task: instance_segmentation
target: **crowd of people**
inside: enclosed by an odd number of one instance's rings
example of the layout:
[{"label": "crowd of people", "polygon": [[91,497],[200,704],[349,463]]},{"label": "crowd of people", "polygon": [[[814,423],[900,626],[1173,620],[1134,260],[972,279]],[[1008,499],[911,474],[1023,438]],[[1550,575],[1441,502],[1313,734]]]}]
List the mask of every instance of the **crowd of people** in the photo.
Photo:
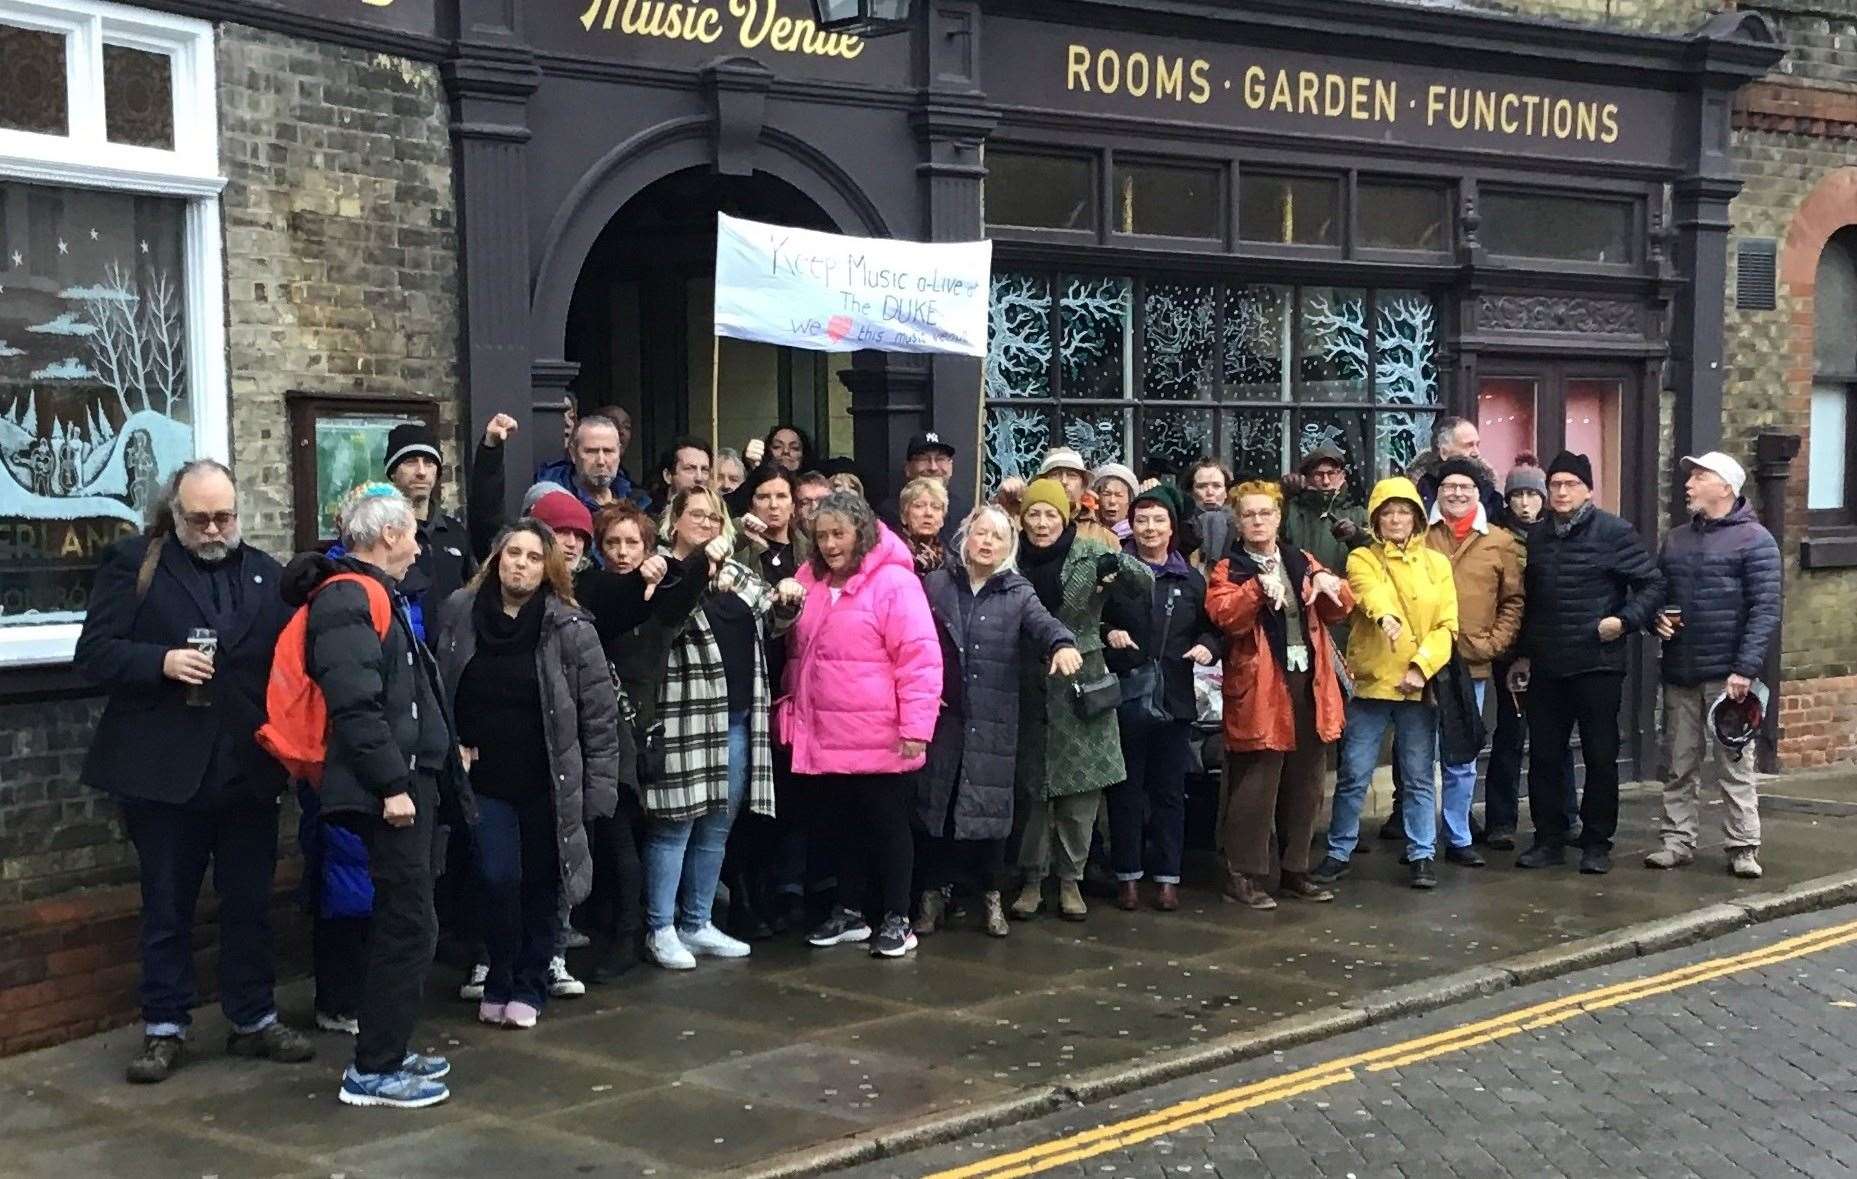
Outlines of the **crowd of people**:
[{"label": "crowd of people", "polygon": [[[645,964],[685,972],[785,933],[894,959],[969,921],[994,938],[1045,912],[1083,922],[1092,868],[1120,910],[1176,909],[1188,843],[1187,781],[1201,770],[1219,782],[1220,889],[1241,910],[1333,901],[1357,854],[1369,787],[1390,729],[1396,805],[1381,836],[1401,840],[1412,887],[1436,887],[1439,861],[1468,870],[1517,845],[1523,753],[1534,838],[1514,866],[1545,870],[1577,846],[1581,872],[1608,872],[1618,813],[1619,714],[1629,634],[1661,640],[1667,762],[1662,845],[1645,864],[1670,870],[1695,859],[1700,763],[1711,748],[1727,803],[1724,840],[1736,876],[1759,876],[1760,823],[1747,745],[1767,701],[1760,678],[1779,627],[1779,552],[1742,497],[1745,472],[1721,452],[1682,460],[1691,517],[1652,555],[1629,524],[1597,506],[1587,458],[1520,459],[1500,477],[1481,462],[1474,424],[1446,418],[1421,469],[1380,479],[1359,502],[1342,452],[1318,446],[1279,479],[1238,483],[1211,457],[1181,471],[1089,466],[1067,446],[957,520],[950,509],[957,449],[933,432],[910,440],[896,497],[873,506],[853,464],[818,456],[804,430],[783,424],[735,452],[677,438],[644,483],[624,469],[632,421],[615,406],[567,422],[563,459],[540,469],[516,519],[504,517],[503,447],[517,423],[499,414],[474,448],[463,517],[442,510],[442,449],[424,425],[393,430],[381,481],[353,488],[338,506],[339,544],[283,563],[241,542],[234,473],[207,459],[176,471],[145,534],[116,544],[101,563],[76,658],[109,696],[83,777],[117,797],[141,863],[143,1040],[127,1078],[158,1083],[183,1064],[193,989],[193,907],[209,862],[220,903],[220,982],[232,1053],[289,1062],[311,1059],[314,1043],[277,1019],[269,910],[282,794],[295,782],[313,937],[317,1026],[356,1037],[338,1095],[349,1104],[416,1108],[445,1100],[450,1062],[409,1048],[423,988],[435,960],[453,963],[481,1022],[532,1029],[548,1005]],[[1323,845],[1316,844],[1330,768],[1336,777]],[[1482,824],[1471,806],[1487,745]],[[585,946],[585,981],[568,970],[568,950]],[[1576,790],[1574,731],[1586,770]]]}]

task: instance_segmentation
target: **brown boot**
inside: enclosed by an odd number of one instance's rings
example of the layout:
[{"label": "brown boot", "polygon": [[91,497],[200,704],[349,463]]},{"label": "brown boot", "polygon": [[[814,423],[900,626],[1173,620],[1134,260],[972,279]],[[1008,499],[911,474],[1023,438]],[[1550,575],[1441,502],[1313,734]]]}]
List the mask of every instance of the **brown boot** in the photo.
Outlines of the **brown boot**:
[{"label": "brown boot", "polygon": [[1011,907],[1011,916],[1018,920],[1029,920],[1036,916],[1043,903],[1041,880],[1027,880]]},{"label": "brown boot", "polygon": [[985,913],[985,932],[992,937],[1005,937],[1009,935],[1010,929],[1002,905],[1002,898],[1000,892],[987,892],[983,897]]},{"label": "brown boot", "polygon": [[1228,899],[1254,910],[1262,911],[1275,909],[1278,903],[1250,877],[1242,873],[1232,873],[1223,890],[1223,895]]},{"label": "brown boot", "polygon": [[1157,886],[1153,902],[1154,908],[1159,911],[1166,912],[1176,911],[1179,905],[1178,890],[1177,885],[1170,883],[1162,883]]},{"label": "brown boot", "polygon": [[1304,873],[1295,873],[1284,871],[1282,878],[1282,893],[1287,897],[1314,903],[1326,903],[1336,900],[1336,893],[1315,883]]},{"label": "brown boot", "polygon": [[932,889],[921,892],[919,904],[919,913],[913,925],[913,933],[924,936],[934,933],[941,926],[945,912],[945,897],[939,889]]},{"label": "brown boot", "polygon": [[1086,918],[1088,910],[1081,893],[1079,883],[1073,880],[1059,880],[1060,916],[1066,921],[1081,921]]},{"label": "brown boot", "polygon": [[1120,910],[1132,912],[1138,910],[1140,901],[1138,881],[1120,881],[1117,888],[1117,905]]}]

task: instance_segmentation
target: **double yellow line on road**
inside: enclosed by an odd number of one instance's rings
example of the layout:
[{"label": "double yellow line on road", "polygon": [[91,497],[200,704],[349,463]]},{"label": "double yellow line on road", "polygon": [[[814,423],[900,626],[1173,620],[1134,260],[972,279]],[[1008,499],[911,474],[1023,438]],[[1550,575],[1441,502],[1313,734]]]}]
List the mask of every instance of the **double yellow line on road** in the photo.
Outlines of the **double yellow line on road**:
[{"label": "double yellow line on road", "polygon": [[1186,1101],[1137,1117],[933,1174],[928,1179],[1004,1179],[1035,1174],[1356,1079],[1360,1071],[1377,1072],[1399,1068],[1561,1023],[1574,1017],[1857,942],[1857,921],[1790,938],[1743,954],[1708,960],[1656,975],[1575,994],[1411,1040],[1332,1060],[1304,1069]]}]

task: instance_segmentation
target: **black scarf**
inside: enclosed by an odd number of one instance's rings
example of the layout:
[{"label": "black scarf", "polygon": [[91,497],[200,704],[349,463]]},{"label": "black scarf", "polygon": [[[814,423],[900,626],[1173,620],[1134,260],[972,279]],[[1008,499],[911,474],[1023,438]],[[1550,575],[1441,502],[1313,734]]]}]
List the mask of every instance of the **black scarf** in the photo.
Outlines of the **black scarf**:
[{"label": "black scarf", "polygon": [[1040,601],[1054,616],[1060,609],[1062,598],[1062,571],[1065,560],[1075,539],[1076,529],[1074,523],[1067,527],[1051,545],[1042,548],[1028,543],[1022,545],[1018,563],[1022,572],[1033,586]]},{"label": "black scarf", "polygon": [[509,655],[533,650],[538,646],[545,605],[546,587],[539,588],[513,617],[503,609],[501,589],[489,581],[478,589],[473,605],[473,621],[479,650],[492,655]]}]

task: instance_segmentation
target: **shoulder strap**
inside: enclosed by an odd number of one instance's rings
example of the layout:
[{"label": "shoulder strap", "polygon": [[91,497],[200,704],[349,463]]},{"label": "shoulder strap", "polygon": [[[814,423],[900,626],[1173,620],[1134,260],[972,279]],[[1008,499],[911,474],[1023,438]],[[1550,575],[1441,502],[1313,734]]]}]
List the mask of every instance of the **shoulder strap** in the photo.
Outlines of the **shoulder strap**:
[{"label": "shoulder strap", "polygon": [[157,570],[160,558],[167,539],[166,534],[151,539],[140,564],[136,579],[136,596],[138,601],[145,598]]},{"label": "shoulder strap", "polygon": [[385,588],[371,577],[359,573],[345,572],[332,575],[310,592],[312,598],[336,583],[351,582],[361,584],[368,600],[372,625],[378,637],[384,640],[391,626],[392,616],[392,605]]}]

